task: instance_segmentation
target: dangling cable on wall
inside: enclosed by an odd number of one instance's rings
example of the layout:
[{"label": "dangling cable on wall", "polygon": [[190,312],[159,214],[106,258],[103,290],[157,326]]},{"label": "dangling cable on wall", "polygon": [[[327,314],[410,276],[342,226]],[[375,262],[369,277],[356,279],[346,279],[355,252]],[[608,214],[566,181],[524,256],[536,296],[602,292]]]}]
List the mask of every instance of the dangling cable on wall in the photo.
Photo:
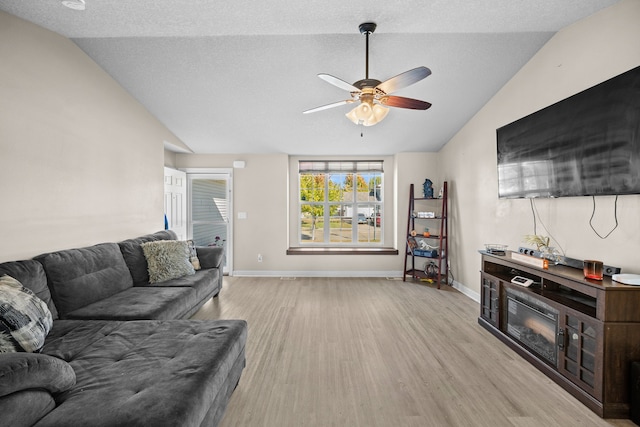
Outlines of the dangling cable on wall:
[{"label": "dangling cable on wall", "polygon": [[595,215],[596,207],[595,196],[592,196],[593,202],[593,209],[591,217],[589,221],[589,224],[592,229],[596,235],[602,239],[604,239],[608,238],[611,234],[618,226],[617,211],[617,207],[618,195],[615,196],[614,209],[614,215],[615,225],[604,237],[596,230],[595,229],[592,223],[592,221]]},{"label": "dangling cable on wall", "polygon": [[529,198],[532,211],[533,221],[533,235],[537,235],[537,230],[536,213],[534,208],[533,199],[534,198]]},{"label": "dangling cable on wall", "polygon": [[530,198],[530,201],[533,214],[534,226],[534,235],[537,235],[536,217],[541,224],[541,225],[546,232],[550,238],[552,240],[556,243],[562,254],[562,256],[566,256],[565,251],[557,240],[549,231],[545,225],[540,218],[540,216],[537,210],[537,206],[535,205],[534,198]]}]

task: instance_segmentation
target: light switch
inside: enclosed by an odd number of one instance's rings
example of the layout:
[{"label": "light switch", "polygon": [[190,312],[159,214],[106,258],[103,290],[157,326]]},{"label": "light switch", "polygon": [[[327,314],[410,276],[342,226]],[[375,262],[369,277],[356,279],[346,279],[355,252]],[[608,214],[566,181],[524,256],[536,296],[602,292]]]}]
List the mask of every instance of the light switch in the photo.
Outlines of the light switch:
[{"label": "light switch", "polygon": [[245,212],[238,212],[237,217],[238,215],[238,219],[247,219],[247,213]]}]

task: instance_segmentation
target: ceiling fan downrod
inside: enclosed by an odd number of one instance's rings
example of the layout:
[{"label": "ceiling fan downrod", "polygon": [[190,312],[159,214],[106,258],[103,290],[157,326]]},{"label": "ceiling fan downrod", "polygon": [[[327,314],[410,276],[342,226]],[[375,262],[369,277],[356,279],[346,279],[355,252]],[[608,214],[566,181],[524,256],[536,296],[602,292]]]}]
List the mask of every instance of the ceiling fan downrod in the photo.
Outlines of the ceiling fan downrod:
[{"label": "ceiling fan downrod", "polygon": [[365,80],[369,80],[369,35],[373,33],[377,26],[375,23],[369,22],[367,23],[363,23],[359,25],[359,29],[361,34],[365,34],[366,38],[366,49],[365,70]]}]

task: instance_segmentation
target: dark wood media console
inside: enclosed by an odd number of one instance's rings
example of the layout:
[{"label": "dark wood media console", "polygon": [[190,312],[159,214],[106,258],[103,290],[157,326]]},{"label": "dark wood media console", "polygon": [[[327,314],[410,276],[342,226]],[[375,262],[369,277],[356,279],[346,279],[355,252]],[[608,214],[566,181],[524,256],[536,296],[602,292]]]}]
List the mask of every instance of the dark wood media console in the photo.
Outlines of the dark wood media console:
[{"label": "dark wood media console", "polygon": [[[640,360],[640,287],[619,284],[606,277],[601,281],[585,279],[582,270],[564,266],[551,265],[546,270],[512,259],[510,250],[504,255],[496,255],[481,251],[482,258],[481,281],[481,312],[477,322],[531,363],[600,416],[606,418],[629,418],[629,375],[631,361]],[[526,287],[510,282],[517,275],[533,280],[533,285]]]}]

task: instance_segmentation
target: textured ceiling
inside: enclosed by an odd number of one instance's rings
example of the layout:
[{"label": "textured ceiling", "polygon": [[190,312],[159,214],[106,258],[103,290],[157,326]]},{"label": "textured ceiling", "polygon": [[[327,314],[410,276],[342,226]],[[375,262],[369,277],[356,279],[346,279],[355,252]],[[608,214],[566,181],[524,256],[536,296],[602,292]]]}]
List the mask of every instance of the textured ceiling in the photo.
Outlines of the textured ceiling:
[{"label": "textured ceiling", "polygon": [[[86,11],[73,11],[56,0],[0,0],[0,9],[70,38],[175,134],[186,145],[198,153],[284,153],[306,155],[373,155],[439,150],[558,30],[614,3],[618,0],[412,0],[408,1],[336,0],[301,2],[292,0],[216,2],[208,0],[86,0]],[[349,98],[349,94],[315,77],[319,73],[327,73],[352,83],[365,77],[365,39],[358,31],[359,23],[373,21],[379,26],[370,39],[369,78],[384,80],[421,65],[431,68],[433,75],[394,94],[428,101],[434,105],[426,112],[393,108],[379,125],[365,128],[353,124],[343,115],[353,108],[347,105],[303,116],[303,110]]]}]

